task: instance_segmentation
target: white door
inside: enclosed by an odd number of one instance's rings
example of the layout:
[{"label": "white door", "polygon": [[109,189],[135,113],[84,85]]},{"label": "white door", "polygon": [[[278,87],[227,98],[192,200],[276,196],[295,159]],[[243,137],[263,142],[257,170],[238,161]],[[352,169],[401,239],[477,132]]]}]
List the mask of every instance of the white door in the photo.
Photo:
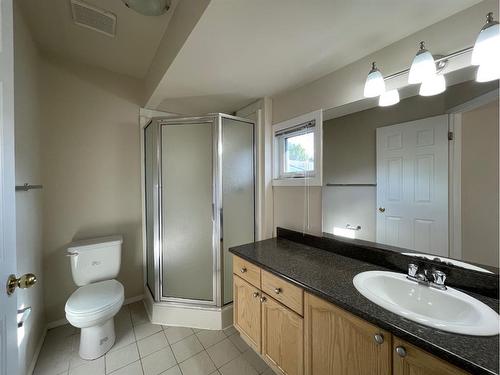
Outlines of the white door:
[{"label": "white door", "polygon": [[438,116],[377,129],[377,242],[442,256],[448,256],[448,115]]},{"label": "white door", "polygon": [[16,268],[16,249],[15,210],[15,183],[14,160],[14,123],[13,62],[13,23],[12,0],[0,0],[0,375],[9,375],[18,374],[17,331],[16,313],[17,302],[15,294],[8,296],[5,288],[7,280],[10,274],[15,274]]}]

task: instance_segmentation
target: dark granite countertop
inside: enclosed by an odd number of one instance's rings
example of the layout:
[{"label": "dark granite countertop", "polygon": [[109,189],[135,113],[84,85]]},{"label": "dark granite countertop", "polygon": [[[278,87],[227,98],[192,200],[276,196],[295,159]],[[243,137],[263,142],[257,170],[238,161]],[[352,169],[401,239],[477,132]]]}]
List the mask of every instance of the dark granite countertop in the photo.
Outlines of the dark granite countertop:
[{"label": "dark granite countertop", "polygon": [[[253,263],[270,272],[286,279],[302,287],[307,291],[335,304],[358,316],[431,353],[473,374],[499,374],[499,336],[488,337],[468,336],[441,331],[413,322],[388,311],[368,300],[357,291],[352,282],[354,276],[360,272],[372,270],[388,270],[382,267],[281,238],[271,239],[231,248],[230,252]],[[498,300],[478,295],[473,296],[488,305],[498,312]]]}]

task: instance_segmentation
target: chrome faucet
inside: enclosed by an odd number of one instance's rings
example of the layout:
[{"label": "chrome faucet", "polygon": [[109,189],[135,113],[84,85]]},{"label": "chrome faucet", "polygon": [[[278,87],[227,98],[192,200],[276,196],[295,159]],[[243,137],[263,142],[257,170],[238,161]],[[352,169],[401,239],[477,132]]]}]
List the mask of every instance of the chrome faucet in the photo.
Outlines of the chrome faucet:
[{"label": "chrome faucet", "polygon": [[425,269],[419,273],[419,268],[417,264],[410,263],[408,266],[408,270],[407,279],[408,279],[422,285],[435,288],[441,290],[445,290],[447,289],[445,285],[446,275],[445,273],[436,269],[429,270]]}]

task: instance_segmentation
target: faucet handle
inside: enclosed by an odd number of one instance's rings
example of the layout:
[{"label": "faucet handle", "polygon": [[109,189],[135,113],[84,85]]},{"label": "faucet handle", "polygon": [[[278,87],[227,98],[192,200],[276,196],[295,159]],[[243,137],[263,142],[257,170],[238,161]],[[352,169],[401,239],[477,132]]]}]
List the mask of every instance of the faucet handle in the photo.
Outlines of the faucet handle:
[{"label": "faucet handle", "polygon": [[408,276],[412,277],[416,277],[416,276],[418,269],[418,265],[413,263],[409,263],[411,264],[408,264]]},{"label": "faucet handle", "polygon": [[444,286],[446,278],[446,274],[444,272],[437,270],[433,270],[431,274],[432,274],[433,282],[438,285],[440,286]]}]

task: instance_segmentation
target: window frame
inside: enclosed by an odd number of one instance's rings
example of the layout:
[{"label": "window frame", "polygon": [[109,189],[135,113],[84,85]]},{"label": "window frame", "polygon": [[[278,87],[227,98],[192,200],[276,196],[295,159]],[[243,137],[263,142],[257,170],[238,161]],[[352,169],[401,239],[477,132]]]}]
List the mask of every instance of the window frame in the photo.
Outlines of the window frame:
[{"label": "window frame", "polygon": [[[273,186],[322,186],[322,110],[318,110],[313,112],[273,125],[272,129],[273,139]],[[314,138],[314,166],[313,170],[302,173],[298,172],[285,172],[286,154],[285,144],[287,138],[310,133],[312,133]],[[292,130],[297,127],[296,131]],[[310,123],[314,123],[311,127]]]}]

